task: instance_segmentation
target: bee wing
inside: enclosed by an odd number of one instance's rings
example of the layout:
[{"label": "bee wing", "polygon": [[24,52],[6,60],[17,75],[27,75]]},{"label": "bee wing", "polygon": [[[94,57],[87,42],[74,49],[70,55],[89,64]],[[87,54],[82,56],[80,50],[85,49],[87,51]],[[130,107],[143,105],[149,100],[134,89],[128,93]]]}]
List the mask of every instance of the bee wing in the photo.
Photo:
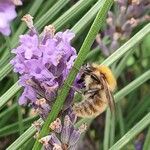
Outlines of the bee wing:
[{"label": "bee wing", "polygon": [[108,104],[110,109],[112,113],[115,113],[115,103],[112,91],[110,89],[106,81],[105,80],[105,85],[104,85],[106,89],[106,95],[108,100]]}]

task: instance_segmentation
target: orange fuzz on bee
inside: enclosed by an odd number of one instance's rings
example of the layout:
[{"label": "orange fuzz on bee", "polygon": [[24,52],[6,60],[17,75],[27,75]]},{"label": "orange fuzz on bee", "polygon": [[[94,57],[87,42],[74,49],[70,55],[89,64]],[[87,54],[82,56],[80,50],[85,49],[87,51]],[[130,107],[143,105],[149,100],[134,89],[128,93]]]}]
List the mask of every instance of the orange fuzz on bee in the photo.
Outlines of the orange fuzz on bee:
[{"label": "orange fuzz on bee", "polygon": [[114,90],[117,84],[116,85],[116,80],[112,72],[108,67],[103,65],[92,64],[88,66],[86,66],[83,70],[83,76],[81,77],[85,85],[85,87],[84,92],[82,97],[82,101],[73,105],[73,110],[77,116],[82,117],[94,117],[100,114],[105,110],[107,106],[109,106],[111,111],[113,112],[115,108],[115,105],[112,93]]}]

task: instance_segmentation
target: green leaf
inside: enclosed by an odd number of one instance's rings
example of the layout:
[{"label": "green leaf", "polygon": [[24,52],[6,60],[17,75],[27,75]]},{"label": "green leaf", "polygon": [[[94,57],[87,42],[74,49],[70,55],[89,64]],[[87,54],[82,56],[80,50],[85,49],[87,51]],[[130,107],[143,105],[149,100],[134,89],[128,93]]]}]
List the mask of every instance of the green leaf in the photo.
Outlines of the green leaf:
[{"label": "green leaf", "polygon": [[143,150],[149,150],[150,146],[150,128],[149,126],[148,130],[145,140],[143,148]]},{"label": "green leaf", "polygon": [[16,111],[16,109],[18,105],[17,103],[16,103],[12,105],[2,112],[0,113],[0,117],[1,123],[0,124],[0,128],[3,127],[12,116],[12,114],[13,116]]},{"label": "green leaf", "polygon": [[104,136],[103,148],[104,150],[108,150],[109,146],[109,140],[110,132],[110,128],[111,120],[110,122],[111,118],[111,114],[110,109],[107,109],[105,121],[105,125]]},{"label": "green leaf", "polygon": [[40,29],[47,24],[50,20],[54,18],[57,13],[60,12],[63,7],[67,5],[68,2],[69,4],[69,0],[60,0],[54,4],[51,8],[52,9],[50,9],[38,20],[37,21],[35,24],[35,26],[39,29]]},{"label": "green leaf", "polygon": [[[2,137],[13,134],[19,132],[19,122],[14,123],[9,125],[4,126],[6,127],[0,128],[0,137]],[[36,120],[37,118],[37,116],[33,117],[31,117],[24,119],[23,120],[24,128],[21,129],[25,129],[29,127],[30,125],[31,127],[32,122]]]},{"label": "green leaf", "polygon": [[[94,0],[89,0],[87,1],[83,0],[79,0],[78,2],[69,9],[55,21],[53,23],[54,26],[56,26],[56,29],[59,30],[69,22],[72,20],[82,12],[80,11],[82,11],[87,7],[90,5],[92,5],[90,4],[96,1]],[[72,30],[75,34],[76,32],[77,34],[78,30],[74,29],[74,26]],[[85,20],[88,21],[89,21],[89,18],[91,18],[92,15],[93,17],[92,12],[89,17],[88,15],[88,19]],[[81,20],[79,24],[77,23],[76,23],[78,27],[79,25],[81,22]],[[98,9],[94,10],[94,8],[93,11],[96,11],[94,12],[98,11]],[[86,14],[90,12],[88,10],[88,12]],[[96,13],[95,14],[96,16]],[[87,22],[86,23],[87,25]]]},{"label": "green leaf", "polygon": [[122,111],[120,103],[117,105],[117,111],[118,109],[117,113],[118,112],[117,114],[119,123],[120,131],[120,136],[123,136],[125,133],[125,127],[124,122],[125,124]]},{"label": "green leaf", "polygon": [[133,109],[132,107],[132,109],[128,114],[126,121],[128,122],[127,127],[131,127],[132,124],[137,120],[138,120],[139,116],[143,116],[144,113],[148,110],[148,106],[150,106],[150,95],[145,96]]},{"label": "green leaf", "polygon": [[0,108],[1,110],[3,106],[8,102],[10,98],[14,96],[21,88],[22,87],[18,85],[18,82],[17,82],[8,90],[6,90],[8,91],[4,93],[0,98]]},{"label": "green leaf", "polygon": [[[42,5],[42,8],[41,8],[39,13],[38,14],[36,18],[36,20],[39,20],[43,14],[45,14],[48,10],[49,9],[53,6],[56,1],[57,0],[49,0],[45,1]],[[43,8],[44,8],[44,9],[43,10]]]},{"label": "green leaf", "polygon": [[74,38],[78,37],[79,33],[83,33],[82,32],[89,24],[94,18],[95,17],[97,12],[98,12],[100,7],[101,7],[101,0],[99,0],[85,15],[73,26],[71,30],[75,33],[76,33],[76,37]]},{"label": "green leaf", "polygon": [[131,50],[130,49],[134,47],[139,42],[147,35],[150,33],[150,23],[148,24],[137,33],[129,40],[117,50],[102,63],[103,64],[110,66],[108,65],[110,65],[117,60],[123,55],[127,52]]},{"label": "green leaf", "polygon": [[131,140],[145,128],[150,124],[150,112],[141,120],[131,129],[120,139],[108,150],[115,150],[123,148],[127,143]]},{"label": "green leaf", "polygon": [[[27,141],[35,134],[36,130],[34,126],[32,125],[29,129],[24,132],[20,137],[7,148],[7,150],[17,150],[18,149]],[[43,123],[42,119],[39,119],[38,122],[40,122],[42,124]]]},{"label": "green leaf", "polygon": [[121,90],[116,94],[115,93],[114,99],[115,97],[116,102],[119,102],[122,98],[128,94],[141,85],[145,82],[150,79],[150,70],[149,70],[144,73],[139,77],[134,80],[128,85]]}]

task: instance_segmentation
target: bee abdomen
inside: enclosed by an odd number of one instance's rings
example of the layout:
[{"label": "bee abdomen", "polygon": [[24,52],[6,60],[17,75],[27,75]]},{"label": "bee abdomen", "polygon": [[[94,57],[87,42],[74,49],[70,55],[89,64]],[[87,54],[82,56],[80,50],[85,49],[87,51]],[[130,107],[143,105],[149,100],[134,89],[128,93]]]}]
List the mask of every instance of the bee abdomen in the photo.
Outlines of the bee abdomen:
[{"label": "bee abdomen", "polygon": [[86,100],[85,100],[79,103],[75,103],[73,107],[73,110],[77,116],[82,117],[94,117],[98,115],[104,111],[106,109],[107,105],[107,104],[99,99],[88,99]]}]

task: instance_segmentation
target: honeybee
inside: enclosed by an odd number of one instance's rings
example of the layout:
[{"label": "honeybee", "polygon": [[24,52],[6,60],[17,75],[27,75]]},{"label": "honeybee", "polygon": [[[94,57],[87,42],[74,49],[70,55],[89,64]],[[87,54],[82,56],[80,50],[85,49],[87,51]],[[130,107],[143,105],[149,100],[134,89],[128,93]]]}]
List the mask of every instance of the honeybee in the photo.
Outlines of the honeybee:
[{"label": "honeybee", "polygon": [[87,66],[83,68],[83,73],[79,82],[84,82],[85,86],[84,92],[82,95],[82,101],[73,105],[73,110],[77,116],[86,118],[89,117],[95,117],[100,114],[105,110],[108,105],[113,113],[115,109],[115,105],[112,93],[114,90],[116,86],[116,80],[112,72],[108,67],[103,65],[91,64],[92,65],[87,65]]}]

